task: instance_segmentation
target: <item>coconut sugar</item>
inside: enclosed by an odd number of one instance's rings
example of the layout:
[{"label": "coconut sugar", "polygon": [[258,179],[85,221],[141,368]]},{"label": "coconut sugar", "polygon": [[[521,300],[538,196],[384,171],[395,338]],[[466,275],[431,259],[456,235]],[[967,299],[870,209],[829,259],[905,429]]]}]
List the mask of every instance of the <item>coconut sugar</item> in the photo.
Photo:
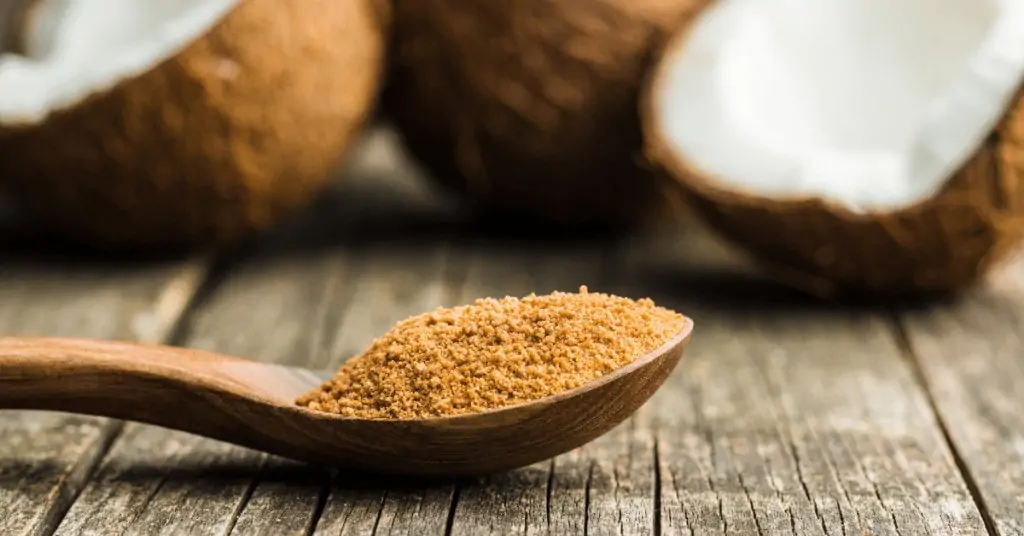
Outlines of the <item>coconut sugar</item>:
[{"label": "coconut sugar", "polygon": [[378,419],[422,418],[471,413],[529,401],[572,389],[615,370],[660,347],[684,328],[685,318],[678,313],[655,305],[651,299],[634,300],[602,293],[591,293],[584,285],[578,293],[555,292],[549,295],[476,300],[473,304],[437,310],[403,320],[369,346],[365,352],[345,363],[331,380],[296,401],[311,409],[357,418]]}]

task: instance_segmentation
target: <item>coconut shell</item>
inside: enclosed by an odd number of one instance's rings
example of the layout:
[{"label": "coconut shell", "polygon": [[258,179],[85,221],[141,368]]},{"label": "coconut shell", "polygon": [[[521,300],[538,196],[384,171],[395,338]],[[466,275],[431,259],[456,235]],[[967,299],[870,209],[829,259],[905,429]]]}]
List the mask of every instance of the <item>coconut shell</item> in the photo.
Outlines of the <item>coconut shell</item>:
[{"label": "coconut shell", "polygon": [[143,74],[127,79],[68,108],[55,111],[45,122],[31,126],[0,126],[0,188],[44,222],[71,237],[106,247],[188,247],[230,242],[268,227],[305,206],[324,188],[372,108],[382,78],[386,26],[372,0],[243,0],[210,30]]},{"label": "coconut shell", "polygon": [[663,47],[642,100],[646,154],[659,171],[682,186],[683,195],[694,214],[725,240],[747,252],[771,274],[785,282],[824,298],[917,298],[955,293],[980,281],[1018,246],[1024,234],[1024,94],[1018,94],[991,135],[934,196],[910,207],[889,212],[856,213],[827,200],[816,198],[771,199],[725,188],[692,167],[664,139],[654,96],[661,86],[662,71],[674,51],[685,45],[686,25]]},{"label": "coconut shell", "polygon": [[0,2],[0,50],[5,51],[18,51],[20,43],[19,40],[19,29],[23,24],[28,10],[31,6],[29,0],[8,0],[4,2]]},{"label": "coconut shell", "polygon": [[411,155],[423,165],[433,179],[486,212],[518,216],[566,228],[634,224],[666,208],[664,182],[644,166],[637,101],[652,45],[663,37],[672,20],[686,16],[707,0],[575,0],[567,3],[548,0],[491,1],[487,0],[420,0],[393,4],[394,33],[389,84],[382,97],[382,109],[399,130]]}]

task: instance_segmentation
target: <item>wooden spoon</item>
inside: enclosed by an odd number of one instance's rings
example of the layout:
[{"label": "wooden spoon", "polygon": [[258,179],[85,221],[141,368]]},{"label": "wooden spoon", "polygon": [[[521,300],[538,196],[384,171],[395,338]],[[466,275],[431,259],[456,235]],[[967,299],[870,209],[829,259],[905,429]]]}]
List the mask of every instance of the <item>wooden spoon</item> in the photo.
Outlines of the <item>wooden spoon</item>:
[{"label": "wooden spoon", "polygon": [[587,443],[629,417],[660,387],[679,361],[690,338],[693,324],[688,319],[682,331],[656,350],[615,371],[579,388],[527,403],[467,415],[417,420],[368,420],[347,418],[298,406],[295,400],[333,375],[177,347],[81,339],[37,338],[0,338],[0,408],[62,411],[136,421],[188,432],[303,461],[370,471],[426,476],[453,476],[491,473],[539,462]]}]

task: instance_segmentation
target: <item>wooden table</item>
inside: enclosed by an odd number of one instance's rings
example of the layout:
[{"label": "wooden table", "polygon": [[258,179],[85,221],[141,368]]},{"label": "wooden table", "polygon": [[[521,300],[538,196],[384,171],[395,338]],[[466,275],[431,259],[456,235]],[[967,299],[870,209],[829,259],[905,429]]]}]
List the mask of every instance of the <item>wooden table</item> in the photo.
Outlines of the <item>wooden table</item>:
[{"label": "wooden table", "polygon": [[447,199],[428,189],[408,162],[396,157],[389,131],[373,133],[336,188],[307,214],[252,244],[204,258],[127,262],[52,247],[17,229],[7,229],[0,244],[0,333],[118,338],[179,344],[315,368],[334,368],[405,316],[482,297],[577,289],[580,284],[633,297],[649,296],[696,319],[695,339],[684,361],[660,392],[630,421],[581,449],[520,470],[479,479],[431,482],[329,472],[213,441],[149,426],[64,414],[12,411],[0,412],[0,535],[43,534],[497,534],[1024,534],[1024,270],[1009,268],[986,286],[957,301],[911,310],[876,308],[841,309],[817,304],[762,279],[695,227],[622,241],[543,239],[506,230],[482,230]]}]

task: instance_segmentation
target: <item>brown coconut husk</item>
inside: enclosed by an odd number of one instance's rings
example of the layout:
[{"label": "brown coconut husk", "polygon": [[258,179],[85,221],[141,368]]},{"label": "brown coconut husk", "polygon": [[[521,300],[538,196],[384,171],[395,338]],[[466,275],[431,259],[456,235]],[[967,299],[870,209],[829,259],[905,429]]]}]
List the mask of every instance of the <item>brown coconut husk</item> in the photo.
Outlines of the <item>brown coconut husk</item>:
[{"label": "brown coconut husk", "polygon": [[689,207],[718,235],[752,256],[767,272],[785,283],[826,299],[863,298],[912,299],[950,294],[976,284],[1018,247],[1024,234],[1024,96],[1019,93],[992,134],[935,195],[915,205],[889,212],[855,213],[831,201],[811,197],[767,198],[722,187],[681,158],[662,137],[661,121],[654,96],[662,85],[663,72],[675,52],[685,45],[690,24],[681,25],[660,51],[641,100],[646,156],[663,174],[681,186]]},{"label": "brown coconut husk", "polygon": [[373,106],[383,69],[386,25],[371,0],[243,0],[212,28],[172,56],[139,75],[124,80],[65,109],[57,110],[42,123],[33,125],[0,125],[0,189],[39,219],[68,237],[109,248],[175,248],[228,243],[266,228],[305,206],[325,187]]}]

